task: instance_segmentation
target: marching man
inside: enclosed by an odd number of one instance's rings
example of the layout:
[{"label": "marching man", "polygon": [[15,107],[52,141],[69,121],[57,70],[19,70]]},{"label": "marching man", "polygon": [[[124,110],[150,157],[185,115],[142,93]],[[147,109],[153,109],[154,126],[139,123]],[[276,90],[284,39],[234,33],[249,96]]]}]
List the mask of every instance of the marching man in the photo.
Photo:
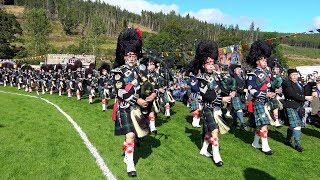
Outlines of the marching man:
[{"label": "marching man", "polygon": [[[248,74],[248,79],[247,81],[248,85],[248,89],[254,98],[253,102],[254,106],[254,116],[256,128],[256,132],[252,146],[257,149],[261,149],[267,155],[271,155],[274,153],[269,146],[267,136],[268,138],[268,125],[271,123],[266,113],[265,106],[268,98],[275,98],[276,93],[270,91],[270,77],[266,71],[267,63],[267,59],[271,54],[271,49],[267,43],[263,41],[259,40],[254,42],[251,46],[249,54],[246,60],[248,64],[252,65],[254,67],[253,72]],[[260,138],[262,142],[262,148],[259,143]]]}]

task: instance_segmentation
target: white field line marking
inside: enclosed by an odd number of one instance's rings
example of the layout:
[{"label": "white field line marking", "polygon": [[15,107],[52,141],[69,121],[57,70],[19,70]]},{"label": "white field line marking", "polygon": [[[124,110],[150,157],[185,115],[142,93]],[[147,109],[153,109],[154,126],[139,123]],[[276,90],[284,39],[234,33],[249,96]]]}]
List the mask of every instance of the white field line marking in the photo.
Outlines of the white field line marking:
[{"label": "white field line marking", "polygon": [[106,178],[109,179],[115,180],[116,179],[115,177],[109,169],[101,156],[98,152],[97,150],[89,140],[87,136],[83,130],[81,128],[68,114],[63,111],[60,107],[46,99],[37,97],[37,96],[28,95],[16,93],[1,91],[0,89],[0,92],[10,94],[16,95],[29,97],[34,98],[38,98],[54,106],[58,111],[62,113],[73,126],[79,134],[88,149],[92,155],[96,160],[96,162],[99,167],[102,171]]}]

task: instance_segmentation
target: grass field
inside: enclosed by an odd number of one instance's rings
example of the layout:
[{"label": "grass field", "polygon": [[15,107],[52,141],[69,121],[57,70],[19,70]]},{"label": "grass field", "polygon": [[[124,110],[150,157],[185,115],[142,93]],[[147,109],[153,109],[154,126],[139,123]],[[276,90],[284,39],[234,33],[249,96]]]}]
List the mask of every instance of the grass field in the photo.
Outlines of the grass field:
[{"label": "grass field", "polygon": [[[145,138],[140,147],[136,148],[135,157],[138,179],[270,179],[274,178],[281,179],[318,179],[320,175],[318,168],[320,130],[310,125],[303,130],[302,143],[306,150],[300,153],[282,144],[286,130],[285,126],[279,129],[271,128],[270,133],[269,143],[275,154],[271,156],[267,156],[250,146],[253,139],[253,132],[233,128],[227,135],[220,135],[221,154],[225,164],[223,167],[216,167],[211,159],[198,155],[201,147],[201,130],[192,128],[189,110],[182,104],[176,102],[170,121],[161,116],[157,123],[159,134],[155,136],[149,136]],[[52,106],[38,99],[0,93],[0,139],[1,143],[0,154],[0,169],[1,179],[102,179],[105,178],[77,133],[66,119]],[[128,179],[123,161],[123,152],[121,146],[125,137],[114,137],[113,132],[114,126],[111,118],[111,111],[100,112],[101,105],[97,98],[94,104],[89,105],[85,99],[78,101],[74,98],[59,97],[55,93],[53,96],[45,95],[43,97],[58,105],[78,123],[101,155],[114,175],[119,179]],[[0,91],[19,92],[14,88],[0,86]],[[109,110],[113,103],[109,102]],[[18,93],[29,94],[22,91]]]},{"label": "grass field", "polygon": [[289,67],[294,68],[297,66],[305,66],[320,65],[320,49],[306,48],[300,47],[296,47],[285,45],[281,45],[283,50],[283,54],[288,58],[288,63]]}]

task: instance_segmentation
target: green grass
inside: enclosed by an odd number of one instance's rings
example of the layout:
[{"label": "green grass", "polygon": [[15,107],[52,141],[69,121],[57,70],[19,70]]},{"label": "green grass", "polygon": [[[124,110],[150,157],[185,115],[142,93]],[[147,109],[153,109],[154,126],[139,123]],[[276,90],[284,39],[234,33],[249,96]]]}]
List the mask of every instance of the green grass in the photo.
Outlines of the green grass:
[{"label": "green grass", "polygon": [[[320,173],[317,166],[318,162],[320,143],[319,144],[320,130],[308,125],[303,131],[301,139],[306,151],[299,153],[293,149],[284,145],[283,142],[286,131],[285,127],[278,129],[271,127],[269,131],[269,143],[275,154],[271,156],[267,156],[250,146],[253,139],[253,133],[238,129],[231,129],[230,134],[220,135],[221,155],[225,164],[223,167],[216,167],[211,159],[198,154],[201,147],[201,129],[192,128],[191,123],[192,119],[188,109],[179,102],[173,108],[172,118],[168,120],[161,115],[156,123],[159,134],[155,136],[147,136],[139,147],[135,151],[135,157],[138,179],[269,179],[273,177],[279,179],[294,179],[303,177],[305,179],[318,179]],[[97,179],[103,177],[98,167],[73,128],[58,111],[38,99],[9,95],[0,93],[0,126],[1,154],[0,159],[1,167],[6,167],[0,169],[1,177],[10,178],[23,178],[33,179],[39,176],[48,179],[73,178],[82,179]],[[55,94],[52,96],[44,94],[45,98],[57,104],[77,122],[93,144],[98,150],[114,175],[119,179],[128,179],[123,161],[123,151],[121,147],[124,140],[124,136],[113,136],[114,123],[111,119],[111,111],[101,112],[101,105],[97,98],[94,104],[89,105],[87,100],[77,101],[76,98],[59,97]],[[0,86],[0,90],[19,92],[14,88]],[[17,110],[28,117],[28,121],[21,115],[15,115]],[[43,157],[44,161],[36,161],[31,158]],[[51,153],[59,151],[53,158]],[[28,145],[24,140],[29,137]],[[109,110],[113,102],[109,101]],[[68,147],[61,148],[64,144]],[[66,148],[71,149],[70,151],[64,150]],[[22,132],[24,136],[19,136]]]},{"label": "green grass", "polygon": [[103,176],[95,164],[95,160],[86,149],[84,144],[71,125],[54,107],[38,99],[7,94],[0,93],[0,118],[0,140],[1,144],[0,153],[0,169],[1,179],[38,179],[42,178],[49,179],[80,179],[85,178],[102,179]]},{"label": "green grass", "polygon": [[284,54],[289,55],[295,55],[311,58],[320,58],[320,49],[309,48],[299,47],[290,46],[286,45],[282,45],[284,53]]}]

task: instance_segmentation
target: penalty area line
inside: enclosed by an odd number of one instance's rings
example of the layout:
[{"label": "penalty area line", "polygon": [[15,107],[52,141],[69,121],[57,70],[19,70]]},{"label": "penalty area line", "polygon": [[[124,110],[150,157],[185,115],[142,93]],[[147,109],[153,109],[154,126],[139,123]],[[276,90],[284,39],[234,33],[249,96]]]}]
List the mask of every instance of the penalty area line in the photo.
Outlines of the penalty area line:
[{"label": "penalty area line", "polygon": [[116,179],[114,175],[112,173],[107,166],[105,162],[101,156],[96,148],[89,140],[86,134],[85,133],[77,123],[65,112],[57,105],[46,99],[40,97],[29,95],[22,94],[9,92],[4,91],[0,90],[1,93],[11,94],[20,96],[24,96],[33,98],[37,98],[42,100],[49,104],[50,104],[56,108],[60,113],[62,113],[73,126],[76,130],[85,144],[87,148],[90,152],[92,156],[96,159],[96,162],[99,167],[103,173],[106,178],[109,179],[115,180]]}]

